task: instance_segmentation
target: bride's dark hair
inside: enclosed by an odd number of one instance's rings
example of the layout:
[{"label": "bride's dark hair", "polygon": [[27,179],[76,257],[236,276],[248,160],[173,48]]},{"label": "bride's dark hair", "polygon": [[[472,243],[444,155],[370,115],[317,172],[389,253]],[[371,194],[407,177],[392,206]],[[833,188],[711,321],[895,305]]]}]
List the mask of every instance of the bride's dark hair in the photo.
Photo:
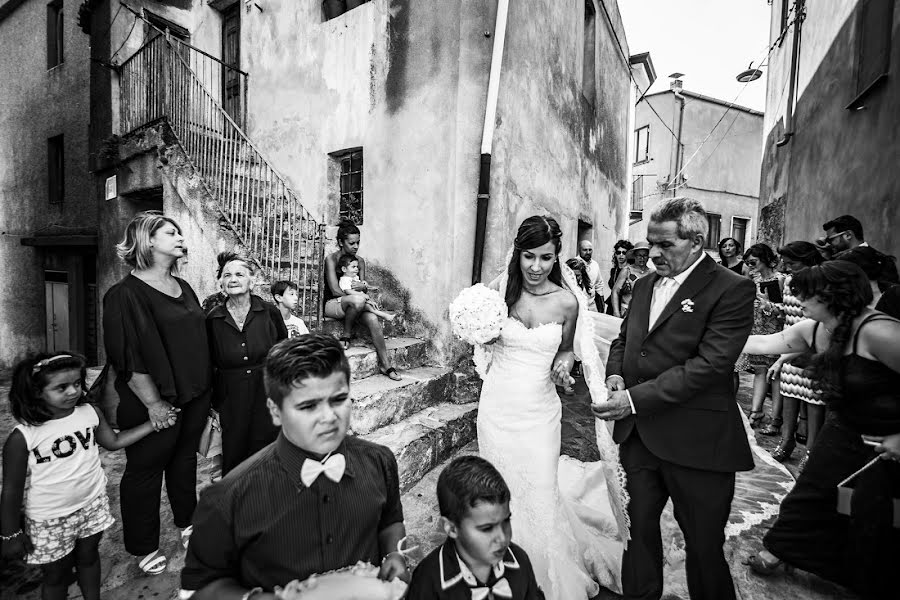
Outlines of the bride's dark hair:
[{"label": "bride's dark hair", "polygon": [[524,220],[520,225],[515,239],[513,252],[507,270],[508,278],[505,296],[505,300],[508,307],[512,307],[521,296],[523,287],[520,260],[522,251],[534,249],[552,241],[557,254],[557,258],[548,277],[550,281],[557,285],[562,286],[562,278],[558,255],[561,249],[561,242],[562,234],[559,225],[555,219],[549,216],[533,216]]}]

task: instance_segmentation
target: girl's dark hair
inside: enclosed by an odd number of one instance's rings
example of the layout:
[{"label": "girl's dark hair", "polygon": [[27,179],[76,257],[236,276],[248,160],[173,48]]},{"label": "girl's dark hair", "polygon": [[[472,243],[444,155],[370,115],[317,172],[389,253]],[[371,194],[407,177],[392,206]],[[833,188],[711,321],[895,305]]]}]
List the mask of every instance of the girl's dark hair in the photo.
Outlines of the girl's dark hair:
[{"label": "girl's dark hair", "polygon": [[[52,419],[52,414],[40,396],[49,379],[49,375],[60,371],[76,369],[80,370],[81,388],[86,394],[86,362],[83,356],[66,352],[56,352],[54,353],[42,353],[30,356],[19,362],[14,368],[9,395],[11,411],[15,419],[21,423],[34,426],[42,424]],[[84,394],[77,404],[87,403],[87,398]]]},{"label": "girl's dark hair", "polygon": [[339,243],[343,241],[348,237],[355,234],[360,235],[360,230],[355,224],[348,220],[342,220],[339,225],[337,233],[337,239]]},{"label": "girl's dark hair", "polygon": [[838,323],[831,335],[830,345],[818,353],[811,356],[806,371],[821,387],[825,401],[839,400],[841,395],[841,360],[851,336],[853,322],[873,300],[873,295],[869,281],[862,269],[853,263],[842,261],[828,261],[819,265],[803,269],[794,275],[789,284],[792,293],[801,300],[815,297],[825,304],[827,311],[838,318]]},{"label": "girl's dark hair", "polygon": [[766,244],[762,243],[753,244],[744,254],[742,258],[746,261],[750,256],[757,258],[771,268],[775,268],[779,264],[779,259],[772,248]]},{"label": "girl's dark hair", "polygon": [[[522,291],[522,276],[520,264],[521,253],[541,246],[552,241],[558,255],[561,249],[561,243],[562,233],[556,220],[549,216],[533,216],[524,220],[519,227],[514,243],[514,249],[507,269],[508,277],[505,299],[508,307],[512,307],[520,298]],[[561,271],[558,256],[549,274],[549,280],[557,285],[561,286]]]},{"label": "girl's dark hair", "polygon": [[581,281],[580,285],[589,296],[591,295],[591,289],[587,271],[587,265],[582,259],[575,257],[566,260],[566,265],[575,272],[576,277]]},{"label": "girl's dark hair", "polygon": [[778,253],[784,258],[798,262],[808,267],[818,265],[822,263],[824,259],[815,244],[805,241],[793,241],[779,248]]},{"label": "girl's dark hair", "polygon": [[719,241],[717,246],[718,252],[721,258],[722,252],[722,247],[727,241],[731,241],[735,244],[736,248],[735,256],[741,256],[742,248],[742,244],[732,237],[726,237]]}]

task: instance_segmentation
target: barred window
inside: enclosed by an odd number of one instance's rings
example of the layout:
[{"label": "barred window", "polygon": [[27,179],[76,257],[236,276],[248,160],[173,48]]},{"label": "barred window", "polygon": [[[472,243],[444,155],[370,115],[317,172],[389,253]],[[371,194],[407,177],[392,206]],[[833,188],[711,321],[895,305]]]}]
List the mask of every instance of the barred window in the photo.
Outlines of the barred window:
[{"label": "barred window", "polygon": [[363,150],[356,150],[339,156],[340,166],[340,192],[339,213],[340,219],[347,219],[357,225],[363,225]]}]

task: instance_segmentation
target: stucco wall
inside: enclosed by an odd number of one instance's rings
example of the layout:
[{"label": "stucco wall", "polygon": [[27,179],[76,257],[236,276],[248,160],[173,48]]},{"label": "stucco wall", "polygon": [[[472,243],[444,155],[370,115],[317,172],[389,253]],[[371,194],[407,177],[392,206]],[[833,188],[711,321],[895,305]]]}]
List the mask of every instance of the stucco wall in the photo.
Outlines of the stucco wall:
[{"label": "stucco wall", "polygon": [[[822,235],[821,225],[830,218],[846,213],[853,214],[862,221],[868,241],[874,246],[893,255],[900,255],[900,242],[895,233],[900,214],[900,180],[895,173],[900,160],[900,147],[896,140],[900,125],[900,9],[894,7],[890,74],[885,83],[866,98],[864,110],[846,110],[855,95],[859,3],[836,0],[807,3],[807,16],[803,23],[798,77],[799,83],[795,114],[795,135],[785,146],[777,147],[775,143],[783,136],[785,100],[782,96],[789,75],[791,34],[770,59],[765,148],[761,181],[762,204],[766,205],[780,198],[784,199],[784,223],[780,241],[811,240]],[[777,22],[773,21],[772,39],[777,37]]]},{"label": "stucco wall", "polygon": [[[37,248],[21,246],[21,238],[41,234],[82,233],[92,228],[97,215],[91,194],[92,181],[87,170],[88,101],[88,39],[75,24],[76,2],[69,0],[64,5],[64,62],[51,70],[47,69],[46,44],[46,2],[31,1],[22,5],[0,23],[0,182],[0,260],[9,282],[0,292],[0,370],[25,353],[45,347],[45,333],[43,255]],[[52,205],[48,202],[47,139],[60,134],[64,136],[65,197],[62,204]]]}]

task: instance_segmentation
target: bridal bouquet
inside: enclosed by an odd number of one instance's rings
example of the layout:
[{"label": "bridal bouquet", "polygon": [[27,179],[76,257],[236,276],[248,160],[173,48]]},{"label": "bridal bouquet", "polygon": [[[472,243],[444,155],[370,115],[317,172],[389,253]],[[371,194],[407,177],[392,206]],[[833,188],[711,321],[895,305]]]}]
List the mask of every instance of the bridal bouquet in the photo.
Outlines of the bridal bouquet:
[{"label": "bridal bouquet", "polygon": [[284,589],[276,585],[275,596],[281,600],[400,600],[406,592],[407,584],[398,579],[388,582],[378,579],[379,568],[368,563],[360,562],[353,566],[320,575],[313,575],[301,583],[297,580],[291,581]]},{"label": "bridal bouquet", "polygon": [[494,341],[499,335],[504,320],[508,314],[508,309],[504,300],[499,293],[480,283],[463,290],[449,306],[449,314],[453,333],[462,340],[470,344],[484,344]]}]

